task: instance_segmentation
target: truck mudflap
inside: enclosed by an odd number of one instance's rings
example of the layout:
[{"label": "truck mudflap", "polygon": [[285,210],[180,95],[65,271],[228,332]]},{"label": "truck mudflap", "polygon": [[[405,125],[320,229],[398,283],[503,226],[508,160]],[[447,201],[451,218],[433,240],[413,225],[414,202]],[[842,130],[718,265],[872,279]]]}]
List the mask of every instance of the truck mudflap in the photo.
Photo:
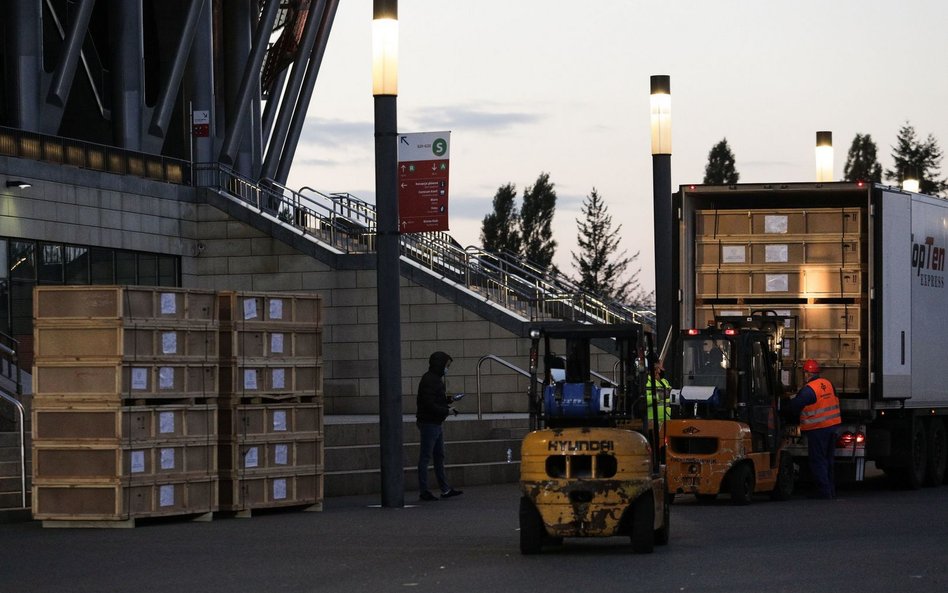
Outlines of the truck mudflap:
[{"label": "truck mudflap", "polygon": [[536,482],[521,482],[521,491],[536,506],[548,534],[552,537],[606,537],[626,534],[627,526],[623,519],[627,509],[644,494],[651,493],[655,508],[655,529],[661,529],[665,503],[664,482],[660,477],[641,480],[548,480]]}]

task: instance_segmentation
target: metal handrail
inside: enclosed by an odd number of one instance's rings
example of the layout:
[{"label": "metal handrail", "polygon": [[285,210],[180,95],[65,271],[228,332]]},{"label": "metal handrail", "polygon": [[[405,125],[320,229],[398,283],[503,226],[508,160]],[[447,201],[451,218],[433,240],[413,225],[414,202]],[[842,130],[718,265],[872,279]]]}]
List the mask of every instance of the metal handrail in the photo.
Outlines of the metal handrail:
[{"label": "metal handrail", "polygon": [[26,474],[25,451],[25,409],[21,402],[1,391],[0,392],[0,398],[10,403],[16,408],[19,418],[18,424],[20,456],[21,499],[23,509],[27,507],[26,498]]},{"label": "metal handrail", "polygon": [[[477,407],[477,414],[478,420],[482,420],[481,389],[481,364],[487,360],[492,360],[520,374],[529,378],[532,374],[503,359],[493,354],[488,354],[481,357],[478,361],[476,369],[476,385]],[[538,384],[542,385],[543,381],[538,377],[536,380]]]}]

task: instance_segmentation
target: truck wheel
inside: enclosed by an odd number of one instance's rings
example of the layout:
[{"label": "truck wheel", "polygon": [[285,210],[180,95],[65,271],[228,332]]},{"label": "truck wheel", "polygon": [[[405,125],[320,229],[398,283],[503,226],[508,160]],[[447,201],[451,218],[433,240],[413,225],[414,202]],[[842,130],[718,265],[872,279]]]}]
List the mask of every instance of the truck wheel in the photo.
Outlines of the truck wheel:
[{"label": "truck wheel", "polygon": [[521,497],[520,504],[519,518],[520,532],[520,549],[522,554],[527,555],[537,554],[541,552],[542,547],[545,536],[545,530],[542,519],[538,511],[530,500],[526,497]]},{"label": "truck wheel", "polygon": [[946,465],[946,458],[948,458],[948,442],[945,427],[943,421],[939,418],[932,418],[928,427],[928,454],[925,486],[937,486],[942,484],[945,479]]},{"label": "truck wheel", "polygon": [[667,545],[670,537],[670,505],[668,504],[667,499],[663,509],[663,519],[662,526],[658,529],[654,530],[654,541],[655,545]]},{"label": "truck wheel", "polygon": [[632,545],[632,549],[633,553],[652,553],[654,548],[654,503],[651,494],[646,494],[641,496],[633,503],[632,512],[632,532],[630,537]]},{"label": "truck wheel", "polygon": [[919,489],[924,483],[927,467],[927,439],[924,425],[920,419],[913,419],[912,424],[906,462],[906,466],[904,470],[905,483],[909,489]]},{"label": "truck wheel", "polygon": [[754,491],[755,484],[753,472],[750,463],[743,463],[731,469],[729,476],[729,491],[732,504],[737,505],[747,505],[751,503]]},{"label": "truck wheel", "polygon": [[783,501],[791,498],[794,490],[795,482],[793,458],[789,453],[783,452],[780,456],[780,461],[778,469],[778,474],[775,486],[770,496],[774,500]]}]

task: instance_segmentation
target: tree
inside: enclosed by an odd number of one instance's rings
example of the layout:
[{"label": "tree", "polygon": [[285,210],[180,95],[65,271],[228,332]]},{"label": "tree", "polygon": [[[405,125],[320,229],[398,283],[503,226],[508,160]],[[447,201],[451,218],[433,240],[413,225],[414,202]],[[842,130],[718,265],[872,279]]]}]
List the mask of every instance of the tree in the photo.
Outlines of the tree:
[{"label": "tree", "polygon": [[885,172],[886,179],[902,183],[906,176],[916,175],[919,182],[919,192],[934,195],[944,192],[948,187],[948,183],[943,178],[939,178],[940,172],[940,165],[943,154],[934,137],[930,133],[924,142],[917,140],[915,131],[913,127],[907,122],[899,131],[897,142],[897,146],[893,147],[892,156],[895,162],[895,168]]},{"label": "tree", "polygon": [[868,133],[864,135],[857,133],[853,140],[848,152],[847,159],[844,169],[844,180],[851,182],[861,181],[870,182],[882,182],[882,168],[877,159],[877,146]]},{"label": "tree", "polygon": [[522,242],[519,230],[519,216],[515,208],[516,188],[514,184],[509,183],[498,188],[493,200],[493,212],[484,217],[480,236],[483,249],[489,252],[501,252],[508,251],[519,256],[521,249]]},{"label": "tree", "polygon": [[520,214],[520,227],[523,244],[523,255],[526,259],[544,270],[550,270],[557,243],[552,237],[552,223],[556,202],[556,195],[553,184],[549,182],[549,173],[541,173],[534,185],[525,189]]},{"label": "tree", "polygon": [[630,265],[639,256],[638,252],[631,256],[626,256],[626,250],[617,254],[622,224],[612,230],[612,217],[608,213],[608,208],[594,187],[591,193],[585,198],[581,211],[583,219],[577,219],[578,233],[577,239],[580,253],[571,252],[574,267],[579,273],[578,283],[583,290],[616,301],[626,303],[633,294],[638,301],[643,300],[638,280],[638,270],[628,277],[623,278]]},{"label": "tree", "polygon": [[708,184],[734,184],[739,181],[740,175],[735,168],[735,159],[725,137],[720,142],[713,146],[709,153],[703,183]]}]

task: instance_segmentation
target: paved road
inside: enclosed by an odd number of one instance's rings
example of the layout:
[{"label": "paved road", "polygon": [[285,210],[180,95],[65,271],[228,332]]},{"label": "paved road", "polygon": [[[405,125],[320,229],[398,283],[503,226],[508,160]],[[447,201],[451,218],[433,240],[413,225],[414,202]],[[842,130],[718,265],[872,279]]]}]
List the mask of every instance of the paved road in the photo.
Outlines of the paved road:
[{"label": "paved road", "polygon": [[748,507],[731,507],[725,499],[707,504],[683,497],[673,508],[671,544],[650,555],[633,555],[626,539],[568,540],[564,547],[533,557],[522,557],[518,550],[516,485],[473,487],[456,499],[401,509],[370,508],[378,497],[329,498],[322,513],[283,512],[258,515],[250,519],[225,518],[203,523],[177,521],[153,523],[130,529],[44,529],[37,523],[0,525],[0,592],[114,593],[239,592],[440,592],[459,593],[627,591],[658,592],[883,592],[948,591],[948,486],[917,491],[892,490],[880,479],[841,491],[839,501],[815,501],[799,498],[779,503],[763,498]]}]

